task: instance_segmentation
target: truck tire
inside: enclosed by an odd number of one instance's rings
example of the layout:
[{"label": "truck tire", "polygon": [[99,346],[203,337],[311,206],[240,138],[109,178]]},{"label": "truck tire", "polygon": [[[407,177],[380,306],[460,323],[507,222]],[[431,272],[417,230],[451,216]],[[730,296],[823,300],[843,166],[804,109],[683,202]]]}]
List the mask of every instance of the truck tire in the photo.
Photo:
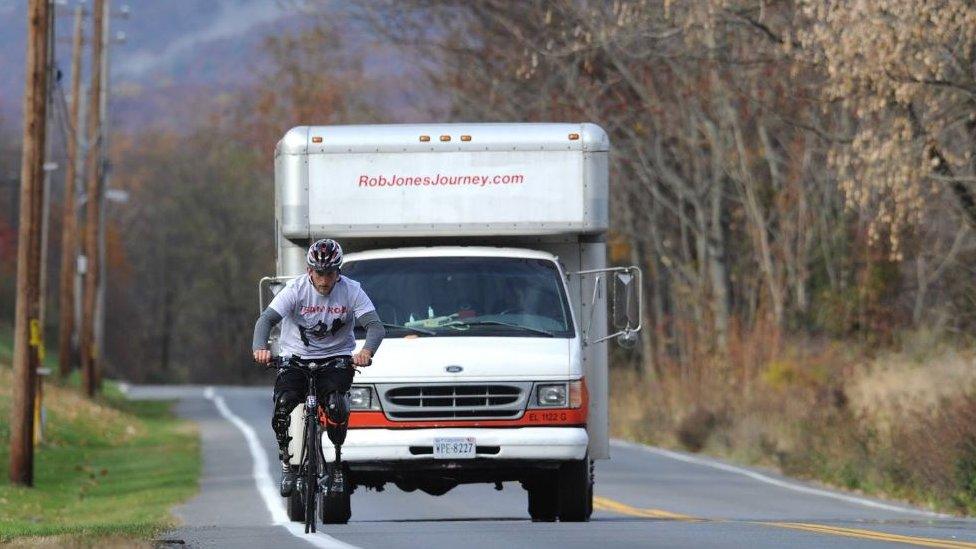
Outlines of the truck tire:
[{"label": "truck tire", "polygon": [[294,522],[304,523],[305,517],[305,503],[301,494],[296,488],[287,499],[286,506],[289,519]]},{"label": "truck tire", "polygon": [[528,493],[528,512],[533,522],[553,522],[557,519],[559,507],[558,503],[558,489],[556,483],[556,475],[547,472],[525,485]]},{"label": "truck tire", "polygon": [[347,524],[351,516],[351,496],[347,491],[346,493],[329,497],[321,496],[321,519],[323,524]]},{"label": "truck tire", "polygon": [[588,521],[592,513],[593,488],[591,462],[587,457],[582,460],[567,462],[561,465],[558,475],[559,479],[558,486],[559,517],[561,522],[583,522]]}]

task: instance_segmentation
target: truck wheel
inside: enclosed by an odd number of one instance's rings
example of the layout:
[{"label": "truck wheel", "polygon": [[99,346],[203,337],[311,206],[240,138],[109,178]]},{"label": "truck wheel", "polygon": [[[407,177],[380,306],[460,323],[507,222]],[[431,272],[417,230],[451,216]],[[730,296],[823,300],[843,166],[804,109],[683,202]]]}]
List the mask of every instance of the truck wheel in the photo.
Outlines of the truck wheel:
[{"label": "truck wheel", "polygon": [[322,496],[321,501],[321,519],[324,524],[347,524],[351,516],[351,495],[347,492],[340,495],[335,495],[328,497]]},{"label": "truck wheel", "polygon": [[559,479],[558,487],[559,515],[560,520],[564,522],[583,522],[588,521],[592,512],[593,486],[591,471],[591,462],[587,457],[582,460],[567,462],[560,467],[558,475]]},{"label": "truck wheel", "polygon": [[542,474],[539,479],[534,479],[531,483],[527,483],[526,487],[528,494],[528,512],[533,522],[552,522],[556,520],[558,512],[558,491],[554,474]]},{"label": "truck wheel", "polygon": [[289,519],[294,522],[304,522],[305,518],[305,503],[301,494],[296,488],[287,499],[286,506]]}]

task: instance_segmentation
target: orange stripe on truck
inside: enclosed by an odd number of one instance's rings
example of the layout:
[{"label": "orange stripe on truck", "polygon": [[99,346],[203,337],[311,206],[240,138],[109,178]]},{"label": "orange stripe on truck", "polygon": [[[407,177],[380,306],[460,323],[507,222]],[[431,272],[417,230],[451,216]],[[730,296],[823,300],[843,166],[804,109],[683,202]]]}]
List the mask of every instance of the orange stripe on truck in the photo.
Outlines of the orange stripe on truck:
[{"label": "orange stripe on truck", "polygon": [[349,420],[349,429],[366,428],[381,428],[396,429],[454,427],[515,427],[538,426],[586,426],[587,407],[585,405],[576,409],[528,409],[521,418],[513,420],[508,419],[504,420],[481,419],[475,420],[435,420],[413,421],[392,421],[386,418],[385,413],[378,411],[352,411]]}]

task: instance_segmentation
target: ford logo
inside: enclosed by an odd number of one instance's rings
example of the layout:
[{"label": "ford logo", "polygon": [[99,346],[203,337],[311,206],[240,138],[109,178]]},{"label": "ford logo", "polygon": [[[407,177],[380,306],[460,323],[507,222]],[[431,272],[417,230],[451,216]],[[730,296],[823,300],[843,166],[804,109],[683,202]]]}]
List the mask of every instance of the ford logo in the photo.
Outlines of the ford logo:
[{"label": "ford logo", "polygon": [[458,365],[450,365],[445,368],[445,370],[449,373],[458,373],[462,371],[463,371],[463,367]]}]

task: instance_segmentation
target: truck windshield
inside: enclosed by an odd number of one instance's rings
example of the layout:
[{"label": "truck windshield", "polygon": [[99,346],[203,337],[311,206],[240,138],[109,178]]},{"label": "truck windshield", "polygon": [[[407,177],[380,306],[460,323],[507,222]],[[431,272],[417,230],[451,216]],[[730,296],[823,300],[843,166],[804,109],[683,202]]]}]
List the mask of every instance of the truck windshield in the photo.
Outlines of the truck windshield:
[{"label": "truck windshield", "polygon": [[343,274],[360,283],[372,301],[381,319],[386,325],[388,337],[469,336],[550,337],[569,338],[574,336],[572,317],[558,269],[553,261],[541,259],[496,257],[416,257],[361,260],[347,263],[343,268]]}]

